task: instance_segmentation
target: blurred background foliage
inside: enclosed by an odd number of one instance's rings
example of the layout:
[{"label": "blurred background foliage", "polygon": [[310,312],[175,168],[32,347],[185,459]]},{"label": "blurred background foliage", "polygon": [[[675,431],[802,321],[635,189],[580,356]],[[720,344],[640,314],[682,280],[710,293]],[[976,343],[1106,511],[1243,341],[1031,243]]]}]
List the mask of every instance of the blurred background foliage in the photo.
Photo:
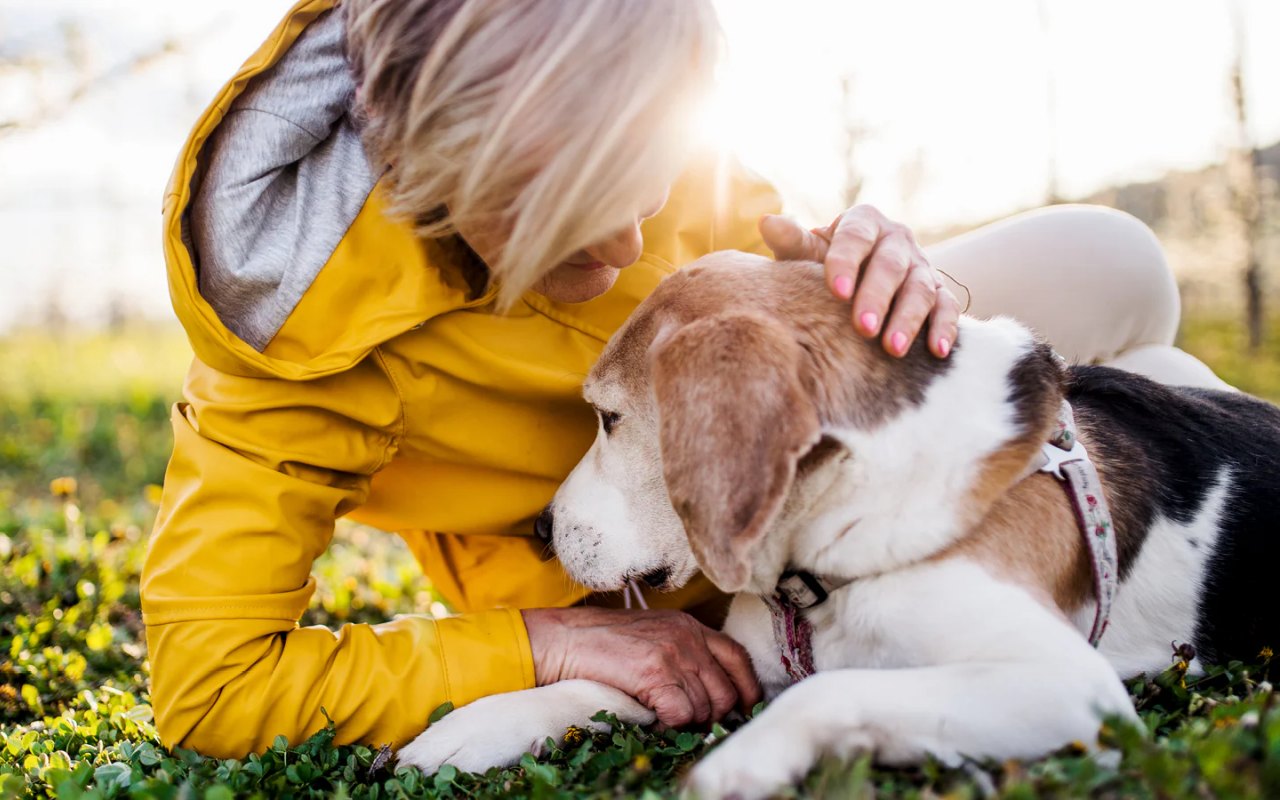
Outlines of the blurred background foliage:
[{"label": "blurred background foliage", "polygon": [[170,407],[180,394],[182,377],[191,355],[183,336],[171,326],[140,323],[113,331],[91,330],[54,334],[30,328],[0,339],[0,452],[0,490],[33,495],[55,478],[75,475],[85,496],[92,501],[135,494],[148,485],[161,483],[172,440],[168,423]]},{"label": "blurred background foliage", "polygon": [[[141,323],[118,330],[67,332],[54,335],[31,329],[0,337],[0,505],[0,512],[21,498],[45,495],[52,480],[65,476],[77,479],[79,495],[91,504],[112,499],[136,499],[159,490],[171,446],[170,415],[172,406],[180,398],[183,375],[191,356],[183,335],[173,327]],[[1270,319],[1261,348],[1249,349],[1247,331],[1238,315],[1209,313],[1193,307],[1185,312],[1178,343],[1240,389],[1280,403],[1280,319]]]}]

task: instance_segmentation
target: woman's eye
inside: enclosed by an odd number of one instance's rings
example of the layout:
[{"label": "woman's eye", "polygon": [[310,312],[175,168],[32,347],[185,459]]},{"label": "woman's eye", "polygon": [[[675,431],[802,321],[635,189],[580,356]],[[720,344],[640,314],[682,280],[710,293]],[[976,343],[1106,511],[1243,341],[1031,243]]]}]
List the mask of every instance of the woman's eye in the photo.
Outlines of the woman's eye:
[{"label": "woman's eye", "polygon": [[600,410],[599,414],[604,431],[608,435],[611,433],[614,427],[619,421],[621,417],[620,413],[615,412]]}]

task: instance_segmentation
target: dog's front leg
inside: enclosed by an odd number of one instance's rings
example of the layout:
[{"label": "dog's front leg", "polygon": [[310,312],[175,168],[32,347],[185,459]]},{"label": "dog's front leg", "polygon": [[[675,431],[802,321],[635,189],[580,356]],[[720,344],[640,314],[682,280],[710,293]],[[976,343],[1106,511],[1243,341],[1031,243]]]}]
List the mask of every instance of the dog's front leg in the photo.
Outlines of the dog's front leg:
[{"label": "dog's front leg", "polygon": [[653,712],[622,691],[593,681],[567,680],[541,687],[485,697],[454,711],[430,726],[397,754],[398,766],[414,766],[431,775],[446,763],[466,772],[483,772],[492,767],[514,765],[527,751],[539,756],[547,737],[562,743],[567,728],[572,725],[603,732],[608,726],[589,719],[600,710],[612,712],[624,723],[649,724],[655,720]]},{"label": "dog's front leg", "polygon": [[1002,759],[1040,756],[1076,741],[1095,746],[1101,718],[1109,713],[1135,717],[1129,697],[1119,679],[1103,659],[1080,640],[1084,652],[1078,659],[1067,655],[1060,660],[1005,663],[972,663],[893,670],[837,670],[817,674],[783,693],[768,709],[694,767],[688,786],[698,798],[764,798],[802,778],[824,754],[844,758],[870,752],[879,763],[895,765],[917,764],[930,754],[951,765],[965,757]]}]

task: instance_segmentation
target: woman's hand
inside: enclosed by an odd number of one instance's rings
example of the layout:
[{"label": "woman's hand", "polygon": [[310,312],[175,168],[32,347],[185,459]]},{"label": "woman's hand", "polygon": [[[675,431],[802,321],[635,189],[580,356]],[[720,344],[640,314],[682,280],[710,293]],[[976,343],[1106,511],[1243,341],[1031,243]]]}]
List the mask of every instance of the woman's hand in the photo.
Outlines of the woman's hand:
[{"label": "woman's hand", "polygon": [[908,228],[892,221],[872,206],[858,205],[844,212],[828,227],[805,230],[789,217],[768,214],[759,221],[764,242],[779,260],[805,259],[824,263],[828,287],[840,299],[852,299],[852,315],[855,328],[869,337],[880,336],[885,350],[896,357],[906,353],[928,319],[928,347],[935,356],[945,359],[955,342],[960,308],[958,301],[929,262]]},{"label": "woman's hand", "polygon": [[573,678],[593,680],[623,690],[654,711],[660,722],[673,727],[719,719],[736,706],[748,712],[763,696],[745,649],[730,637],[706,627],[687,614],[668,610],[636,611],[577,607],[565,609],[535,609],[522,611],[532,648],[538,686]]}]

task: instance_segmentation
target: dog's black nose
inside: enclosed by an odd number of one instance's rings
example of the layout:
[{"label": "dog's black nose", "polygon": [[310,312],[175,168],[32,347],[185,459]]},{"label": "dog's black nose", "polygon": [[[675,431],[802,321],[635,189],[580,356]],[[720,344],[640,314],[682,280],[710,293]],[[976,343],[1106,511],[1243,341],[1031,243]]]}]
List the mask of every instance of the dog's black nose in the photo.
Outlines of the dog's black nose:
[{"label": "dog's black nose", "polygon": [[649,586],[656,589],[661,589],[667,582],[670,576],[670,568],[662,567],[646,573],[640,577]]},{"label": "dog's black nose", "polygon": [[553,528],[554,518],[552,505],[548,504],[537,517],[534,524],[534,531],[536,536],[550,548],[553,546]]}]

